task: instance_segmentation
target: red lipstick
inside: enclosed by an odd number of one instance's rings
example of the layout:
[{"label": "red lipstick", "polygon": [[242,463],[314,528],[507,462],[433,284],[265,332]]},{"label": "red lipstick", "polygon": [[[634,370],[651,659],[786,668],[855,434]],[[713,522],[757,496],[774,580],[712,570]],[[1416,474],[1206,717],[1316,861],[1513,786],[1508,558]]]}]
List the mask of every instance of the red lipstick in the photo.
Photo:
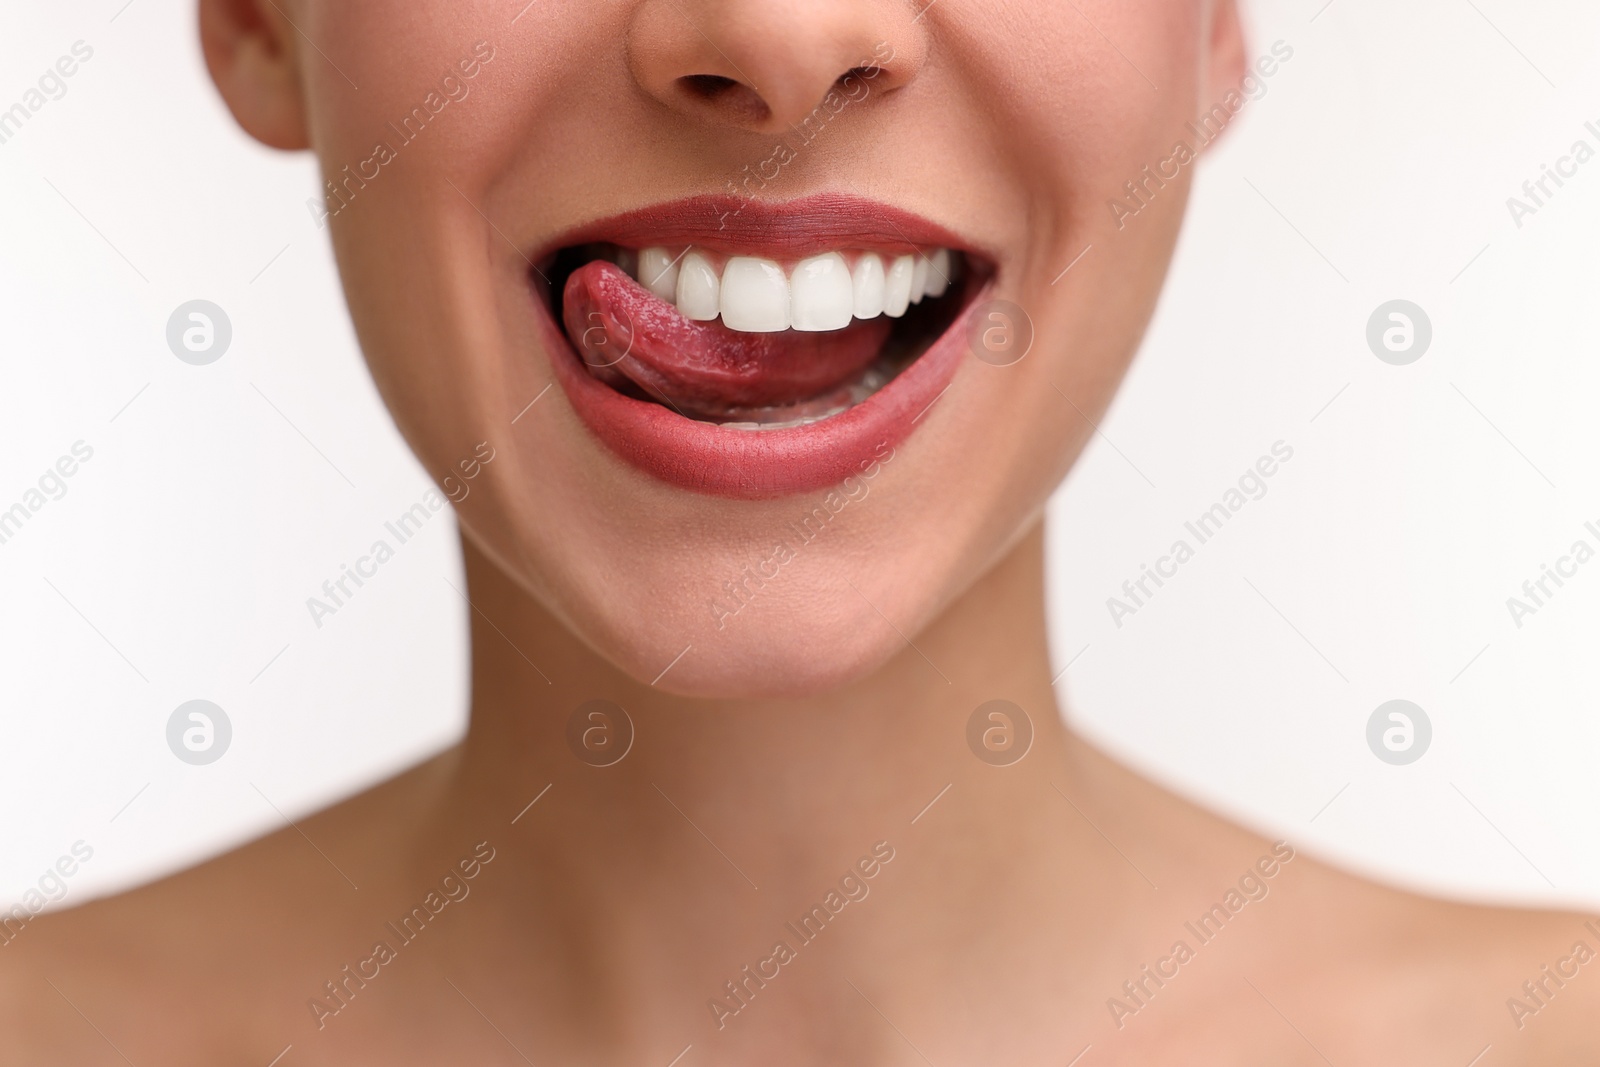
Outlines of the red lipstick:
[{"label": "red lipstick", "polygon": [[[836,194],[777,204],[717,196],[680,201],[586,224],[563,236],[546,256],[561,291],[543,294],[535,310],[557,380],[584,425],[605,447],[639,470],[680,488],[724,497],[758,499],[826,488],[868,469],[913,432],[921,417],[949,385],[964,357],[970,309],[992,273],[985,260],[945,227],[887,205]],[[847,326],[818,332],[739,332],[715,321],[690,321],[665,294],[655,295],[613,263],[588,259],[596,247],[629,250],[662,246],[702,249],[719,257],[758,257],[786,263],[843,252],[889,259],[920,256],[919,286],[935,250],[964,257],[965,281],[950,288],[928,286],[921,306],[885,312],[842,310]]]}]

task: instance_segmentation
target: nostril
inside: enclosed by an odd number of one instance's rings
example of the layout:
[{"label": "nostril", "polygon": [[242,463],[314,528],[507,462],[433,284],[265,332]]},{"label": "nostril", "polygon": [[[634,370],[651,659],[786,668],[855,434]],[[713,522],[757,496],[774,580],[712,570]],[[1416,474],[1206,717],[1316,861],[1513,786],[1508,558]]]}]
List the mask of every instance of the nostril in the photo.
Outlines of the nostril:
[{"label": "nostril", "polygon": [[735,79],[719,75],[697,74],[678,77],[677,82],[687,96],[696,101],[713,105],[744,124],[759,125],[766,123],[771,118],[771,109],[757,91]]},{"label": "nostril", "polygon": [[692,95],[703,100],[713,100],[740,84],[733,79],[717,75],[697,74],[684,76],[679,79],[680,84]]},{"label": "nostril", "polygon": [[841,76],[835,84],[844,85],[849,79],[866,80],[874,79],[884,72],[883,68],[875,66],[859,66],[851,69]]}]

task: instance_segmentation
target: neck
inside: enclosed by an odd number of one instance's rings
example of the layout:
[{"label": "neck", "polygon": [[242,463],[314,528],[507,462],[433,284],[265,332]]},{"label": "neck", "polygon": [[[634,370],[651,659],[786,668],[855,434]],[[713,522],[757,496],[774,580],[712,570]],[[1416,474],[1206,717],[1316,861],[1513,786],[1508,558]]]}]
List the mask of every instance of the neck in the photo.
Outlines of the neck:
[{"label": "neck", "polygon": [[[803,699],[705,700],[681,697],[624,676],[580,641],[469,544],[465,545],[472,609],[472,720],[460,768],[474,791],[498,802],[525,802],[548,782],[582,794],[588,802],[656,807],[665,791],[676,801],[748,820],[772,840],[755,850],[784,854],[831,823],[895,822],[906,804],[924,802],[950,779],[952,768],[977,762],[966,742],[966,721],[978,705],[1001,697],[1026,709],[1035,732],[1033,754],[1052,759],[1065,741],[1052,696],[1044,613],[1042,529],[1037,527],[935,622],[875,673],[839,690]],[[567,741],[568,721],[575,709],[594,700],[624,708],[635,737],[625,756],[609,767],[585,766]],[[596,763],[629,732],[614,711],[591,730],[589,756]],[[855,814],[843,820],[827,809],[833,803]]]},{"label": "neck", "polygon": [[[505,843],[494,877],[517,884],[518,908],[495,918],[503,938],[525,937],[548,950],[555,929],[565,972],[583,974],[593,987],[569,1007],[580,1015],[626,1007],[633,1026],[674,1032],[717,1015],[708,997],[739,1008],[724,985],[745,964],[768,958],[778,938],[799,952],[805,932],[790,925],[833,891],[863,857],[894,853],[865,885],[873,899],[840,911],[842,932],[827,939],[837,965],[861,978],[876,969],[872,946],[923,918],[957,936],[950,907],[992,908],[995,874],[1038,863],[1059,874],[1060,848],[1096,855],[1097,841],[1051,790],[1072,780],[1077,752],[1054,707],[1045,631],[1042,530],[1037,528],[882,669],[836,692],[791,700],[703,701],[676,696],[623,676],[576,639],[469,544],[465,552],[473,614],[473,716],[453,774],[453,827]],[[625,755],[611,766],[593,766],[578,759],[567,739],[569,717],[578,706],[598,698],[625,708],[635,736]],[[968,721],[980,704],[1005,699],[1026,710],[1034,737],[1025,757],[1009,767],[982,761],[968,744]],[[785,998],[767,998],[761,1013],[776,1021]],[[615,715],[592,725],[626,736]]]}]

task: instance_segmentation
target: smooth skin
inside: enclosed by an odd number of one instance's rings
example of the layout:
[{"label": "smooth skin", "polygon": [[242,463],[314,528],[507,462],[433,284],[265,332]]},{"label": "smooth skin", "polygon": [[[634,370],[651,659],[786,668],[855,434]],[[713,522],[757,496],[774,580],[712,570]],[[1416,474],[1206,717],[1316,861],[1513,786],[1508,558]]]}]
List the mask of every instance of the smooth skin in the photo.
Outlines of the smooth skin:
[{"label": "smooth skin", "polygon": [[[362,348],[399,426],[437,478],[487,439],[497,451],[459,510],[473,613],[472,722],[465,742],[407,773],[278,833],[159,883],[33,922],[0,952],[0,1063],[143,1064],[586,1064],[703,1067],[821,1064],[1461,1064],[1592,1063],[1600,982],[1586,967],[1518,1029],[1504,1003],[1581,942],[1600,948],[1578,915],[1455,905],[1386,889],[1297,855],[1206,945],[1186,930],[1275,847],[1136,776],[1074,737],[1058,716],[1044,629],[1042,508],[1111,398],[1154,305],[1182,216],[1188,171],[1119,231],[1103,204],[1242,77],[1248,54],[1231,0],[941,0],[931,7],[891,0],[609,0],[584,6],[436,0],[200,0],[202,37],[213,78],[244,129],[275,148],[313,148],[332,179],[481,40],[495,53],[456,100],[329,224]],[[920,212],[966,236],[998,263],[997,295],[1026,308],[1040,339],[1027,360],[1002,370],[972,360],[860,501],[720,630],[706,603],[817,500],[719,501],[652,482],[599,447],[553,389],[528,418],[510,421],[551,379],[529,310],[524,254],[580,221],[722,187],[818,103],[836,79],[885,40],[894,46],[877,91],[786,170],[780,198],[844,188]],[[731,1018],[707,1007],[800,918],[880,841],[894,852],[850,903]],[[310,1006],[453,869],[488,850],[469,887],[331,1015]],[[565,740],[571,710],[597,697],[626,706],[637,733],[625,759],[602,769],[578,761]],[[965,732],[973,708],[999,696],[1028,709],[1036,734],[1025,759],[1003,768],[974,759]],[[1184,939],[1195,954],[1132,1014],[1116,1018],[1107,1003]],[[709,96],[682,79],[710,73],[734,84]],[[1051,284],[1087,243],[1096,258]]]}]

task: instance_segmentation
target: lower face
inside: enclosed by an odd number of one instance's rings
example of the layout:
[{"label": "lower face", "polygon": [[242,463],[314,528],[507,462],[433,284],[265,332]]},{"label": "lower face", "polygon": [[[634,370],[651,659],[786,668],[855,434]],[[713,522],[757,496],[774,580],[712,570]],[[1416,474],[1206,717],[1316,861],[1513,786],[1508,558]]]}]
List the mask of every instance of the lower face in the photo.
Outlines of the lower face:
[{"label": "lower face", "polygon": [[[1121,0],[1084,11],[1044,0],[944,0],[915,21],[890,13],[886,32],[926,53],[915,72],[891,88],[861,71],[798,125],[770,134],[669,105],[641,87],[633,47],[657,0],[584,9],[417,0],[338,5],[306,0],[295,21],[328,52],[304,60],[314,141],[330,186],[327,217],[355,323],[377,383],[407,440],[455,501],[467,537],[566,627],[631,678],[689,696],[735,698],[808,696],[858,679],[885,663],[1030,530],[1108,403],[1151,313],[1181,218],[1189,171],[1147,190],[1135,215],[1109,207],[1183,139],[1204,79],[1204,3]],[[763,48],[787,47],[779,26]]]}]

